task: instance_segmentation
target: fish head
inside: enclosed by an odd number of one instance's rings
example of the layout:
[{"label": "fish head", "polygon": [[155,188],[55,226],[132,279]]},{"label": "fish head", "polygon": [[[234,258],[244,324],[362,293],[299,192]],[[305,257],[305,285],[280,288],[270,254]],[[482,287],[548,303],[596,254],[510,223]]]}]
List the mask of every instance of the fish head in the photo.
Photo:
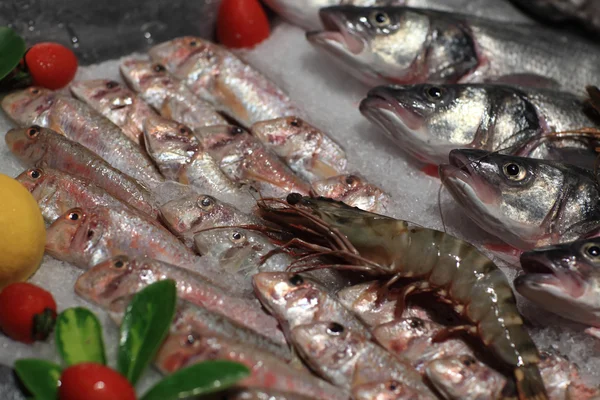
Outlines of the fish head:
[{"label": "fish head", "polygon": [[157,45],[151,48],[148,52],[153,61],[165,66],[167,70],[174,74],[177,78],[184,79],[193,72],[212,73],[216,73],[221,62],[220,48],[216,45],[198,37],[188,36],[177,38]]},{"label": "fish head", "polygon": [[137,93],[142,93],[144,98],[148,103],[157,108],[162,106],[167,95],[165,88],[172,88],[176,83],[168,73],[165,67],[161,64],[153,62],[147,59],[131,58],[127,58],[120,64],[120,72],[127,85],[133,89]]},{"label": "fish head", "polygon": [[324,289],[319,286],[316,282],[304,276],[298,274],[283,272],[262,272],[253,276],[253,285],[257,296],[268,310],[275,315],[281,320],[289,320],[295,317],[299,312],[306,313],[314,312],[314,308],[319,306],[319,299]]},{"label": "fish head", "polygon": [[49,181],[49,177],[46,173],[44,169],[40,168],[32,168],[25,171],[18,175],[15,179],[21,183],[34,197],[38,202],[46,196],[42,195],[44,190],[45,184]]},{"label": "fish head", "polygon": [[236,214],[239,213],[234,207],[226,203],[222,202],[211,196],[202,194],[194,194],[176,199],[169,202],[160,207],[161,214],[164,221],[171,231],[179,235],[183,235],[196,233],[208,228],[219,226],[232,225],[236,222]]},{"label": "fish head", "polygon": [[532,248],[537,241],[544,237],[544,226],[560,194],[566,171],[560,164],[535,159],[490,153],[481,150],[462,149],[450,151],[449,164],[440,166],[440,176],[444,184],[453,196],[463,207],[471,218],[484,229],[517,248],[526,249]]},{"label": "fish head", "polygon": [[406,400],[415,399],[420,397],[420,393],[399,381],[393,379],[382,382],[374,382],[362,384],[353,388],[352,393],[353,397],[351,398],[358,400]]},{"label": "fish head", "polygon": [[37,123],[44,125],[40,119],[51,106],[54,102],[56,97],[55,93],[48,89],[34,86],[10,93],[3,98],[1,104],[2,108],[8,116],[20,126],[28,125]]},{"label": "fish head", "polygon": [[319,17],[319,9],[336,5],[342,2],[339,0],[265,0],[265,3],[279,15],[288,21],[307,30],[311,30],[318,29],[322,27]]},{"label": "fish head", "polygon": [[77,280],[75,286],[75,292],[80,296],[90,301],[103,306],[110,304],[116,299],[121,298],[129,294],[138,289],[138,285],[132,285],[131,278],[136,278],[132,275],[140,262],[123,255],[120,255],[109,259],[97,264],[82,274]]},{"label": "fish head", "polygon": [[304,360],[317,372],[321,375],[330,378],[331,382],[337,385],[344,385],[347,380],[346,374],[349,368],[353,370],[352,366],[357,354],[364,350],[368,339],[362,335],[336,322],[315,322],[294,327],[291,331],[291,339],[297,351],[302,355]]},{"label": "fish head", "polygon": [[389,82],[401,83],[446,82],[455,82],[478,64],[476,51],[470,32],[459,22],[455,22],[446,17],[438,18],[436,12],[400,7],[358,7],[342,5],[321,9],[320,16],[325,30],[307,33],[307,38],[311,43],[331,55],[338,64],[364,82],[373,85]]},{"label": "fish head", "polygon": [[49,135],[58,135],[57,133],[50,130],[36,125],[33,125],[26,128],[14,128],[8,131],[5,137],[5,141],[10,151],[21,160],[29,164],[37,164],[46,154],[48,149],[46,140]]},{"label": "fish head", "polygon": [[546,309],[566,318],[587,324],[600,323],[600,256],[600,238],[590,238],[569,243],[543,247],[526,252],[521,255],[521,264],[525,273],[515,279],[515,289],[523,296]]},{"label": "fish head", "polygon": [[413,317],[393,321],[380,325],[373,329],[373,333],[379,343],[381,343],[385,348],[392,349],[394,352],[399,353],[408,349],[414,344],[416,340],[424,340],[423,345],[430,346],[429,339],[433,337],[442,327],[438,324],[434,322]]},{"label": "fish head", "polygon": [[70,89],[75,97],[86,102],[93,108],[97,110],[104,110],[108,112],[113,112],[127,107],[133,105],[135,96],[133,92],[125,86],[114,80],[102,79],[97,79],[93,80],[78,81],[71,84]]},{"label": "fish head", "polygon": [[507,380],[503,375],[469,355],[462,355],[442,358],[431,361],[426,368],[426,376],[436,389],[448,398],[460,399],[465,398],[495,398],[504,389],[508,389],[505,386]]},{"label": "fish head", "polygon": [[389,202],[389,195],[375,185],[370,183],[360,175],[356,174],[345,174],[317,181],[311,184],[311,192],[313,195],[331,198],[343,202],[347,205],[371,212],[384,212]]},{"label": "fish head", "polygon": [[275,119],[257,122],[251,126],[252,134],[259,138],[261,142],[269,144],[278,147],[285,147],[295,144],[291,142],[295,139],[298,141],[310,141],[316,136],[323,135],[318,129],[302,119],[294,116],[289,116]]},{"label": "fish head", "polygon": [[454,148],[469,148],[481,126],[488,107],[488,98],[484,88],[476,85],[442,85],[419,84],[415,85],[387,85],[374,88],[369,91],[367,97],[361,102],[360,109],[361,113],[372,122],[382,128],[386,135],[412,156],[424,162],[435,164],[446,163],[449,152]]}]

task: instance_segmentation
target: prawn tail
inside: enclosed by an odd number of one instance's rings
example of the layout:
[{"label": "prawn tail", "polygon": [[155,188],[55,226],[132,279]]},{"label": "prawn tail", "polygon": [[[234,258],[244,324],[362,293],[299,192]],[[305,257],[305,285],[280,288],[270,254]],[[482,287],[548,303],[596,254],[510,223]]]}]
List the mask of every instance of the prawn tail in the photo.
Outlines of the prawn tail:
[{"label": "prawn tail", "polygon": [[514,372],[518,394],[519,394],[519,400],[548,400],[548,396],[539,370],[536,364],[530,364],[525,366],[516,368]]}]

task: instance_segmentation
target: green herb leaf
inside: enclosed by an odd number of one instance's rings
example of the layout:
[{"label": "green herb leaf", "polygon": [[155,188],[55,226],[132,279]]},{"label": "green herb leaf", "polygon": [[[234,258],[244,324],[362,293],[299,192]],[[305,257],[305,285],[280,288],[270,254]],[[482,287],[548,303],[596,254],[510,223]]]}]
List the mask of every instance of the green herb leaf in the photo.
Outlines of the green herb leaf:
[{"label": "green herb leaf", "polygon": [[162,380],[149,390],[140,400],[172,400],[207,394],[214,392],[223,390],[233,385],[250,374],[249,369],[245,366],[238,363],[227,361],[206,361],[180,370]]},{"label": "green herb leaf", "polygon": [[7,75],[17,66],[25,53],[26,49],[25,41],[13,30],[7,27],[0,27],[0,79],[4,78]]},{"label": "green herb leaf", "polygon": [[34,396],[35,400],[57,400],[58,384],[62,372],[61,367],[53,363],[44,360],[34,359],[20,359],[15,362],[14,368],[18,376],[24,385]]},{"label": "green herb leaf", "polygon": [[167,334],[174,314],[176,303],[176,286],[174,280],[163,280],[150,285],[135,295],[126,310],[121,326],[120,339],[117,362],[117,368],[132,384],[136,383],[144,370],[155,355]]},{"label": "green herb leaf", "polygon": [[106,364],[105,353],[101,325],[97,318],[90,310],[80,307],[66,309],[59,315],[56,322],[56,340],[57,350],[67,365],[71,365],[84,362],[93,362],[102,364]]}]

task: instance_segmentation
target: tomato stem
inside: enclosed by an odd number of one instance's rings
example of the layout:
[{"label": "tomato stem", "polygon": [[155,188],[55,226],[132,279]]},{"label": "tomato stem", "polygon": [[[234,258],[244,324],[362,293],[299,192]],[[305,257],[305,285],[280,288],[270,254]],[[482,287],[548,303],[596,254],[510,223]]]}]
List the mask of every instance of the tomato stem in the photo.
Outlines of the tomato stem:
[{"label": "tomato stem", "polygon": [[45,340],[53,330],[56,321],[57,315],[55,311],[49,308],[45,308],[43,312],[35,315],[34,318],[32,332],[32,336],[33,340]]}]

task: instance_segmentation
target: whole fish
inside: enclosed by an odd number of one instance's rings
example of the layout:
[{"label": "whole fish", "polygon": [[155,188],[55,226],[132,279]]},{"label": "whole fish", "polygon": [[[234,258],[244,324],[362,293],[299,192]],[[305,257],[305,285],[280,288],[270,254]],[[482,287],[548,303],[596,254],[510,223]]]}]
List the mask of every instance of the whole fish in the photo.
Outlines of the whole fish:
[{"label": "whole fish", "polygon": [[469,217],[482,228],[518,249],[527,250],[546,245],[570,241],[581,238],[600,227],[600,190],[598,181],[593,171],[555,162],[491,153],[479,150],[452,150],[449,158],[450,164],[440,166],[440,176],[447,189],[465,210]]},{"label": "whole fish", "polygon": [[244,213],[232,205],[205,194],[191,194],[168,202],[160,207],[160,212],[165,225],[176,235],[186,240],[192,240],[195,234],[208,228],[229,226],[252,225],[258,225],[265,224],[260,219],[253,215]]},{"label": "whole fish", "polygon": [[435,341],[437,335],[444,330],[444,326],[432,321],[427,321],[417,318],[408,318],[406,319],[399,319],[373,328],[372,332],[376,341],[393,354],[405,360],[409,361],[414,368],[419,372],[424,373],[425,367],[430,361],[450,355],[463,354],[468,354],[472,356],[473,352],[465,342],[459,339],[449,339],[439,342]]},{"label": "whole fish", "polygon": [[[271,340],[217,312],[196,305],[184,300],[178,300],[170,330],[171,333],[186,333],[191,334],[195,332],[207,335],[215,335],[224,337],[273,354],[288,362],[293,359],[289,347],[285,344],[277,343]],[[126,309],[134,295],[119,298],[112,302],[108,307],[109,314],[112,319],[120,325]]]},{"label": "whole fish", "polygon": [[195,332],[191,334],[174,334],[168,335],[157,355],[155,364],[162,373],[170,374],[178,370],[202,361],[217,360],[226,360],[242,363],[250,369],[251,375],[237,384],[243,387],[276,390],[304,395],[316,400],[349,400],[349,395],[343,391],[315,377],[311,374],[288,365],[284,361],[268,352],[262,351],[217,335],[205,335]]},{"label": "whole fish", "polygon": [[541,307],[565,318],[591,326],[600,328],[600,238],[593,238],[541,248],[526,252],[521,255],[521,264],[525,273],[515,278],[515,289],[522,295]]},{"label": "whole fish", "polygon": [[81,144],[107,161],[110,165],[146,185],[152,188],[161,183],[164,179],[140,146],[127,137],[120,128],[79,100],[52,92],[46,89],[37,88],[35,95],[31,89],[26,89],[11,93],[2,99],[2,107],[9,116],[21,125],[35,124],[44,127],[50,128]]},{"label": "whole fish", "polygon": [[298,177],[273,153],[266,148],[260,141],[241,128],[230,126],[215,126],[203,128],[195,132],[201,141],[203,147],[217,162],[220,168],[233,182],[258,186],[258,190],[268,190],[277,192],[282,195],[293,191],[308,194],[310,188],[309,184]]},{"label": "whole fish", "polygon": [[212,105],[193,94],[183,81],[174,77],[167,72],[164,66],[154,63],[147,59],[127,58],[120,64],[120,72],[127,84],[164,117],[186,125],[195,130],[201,127],[213,125],[224,125],[228,122],[220,115]]},{"label": "whole fish", "polygon": [[562,24],[566,22],[578,26],[582,25],[587,29],[596,34],[600,33],[600,8],[598,2],[591,0],[513,0],[514,3],[530,12],[534,16],[542,20]]},{"label": "whole fish", "polygon": [[[514,389],[505,376],[477,360],[470,355],[443,357],[428,363],[426,371],[428,379],[445,398],[460,400],[478,400],[515,398]],[[576,399],[587,400],[599,395],[598,389],[585,384],[580,376],[576,366],[564,358],[545,352],[540,353],[541,360],[540,367],[550,400],[569,400]]]},{"label": "whole fish", "polygon": [[5,138],[7,146],[14,155],[25,164],[36,167],[43,168],[49,167],[67,173],[75,175],[88,181],[105,190],[109,194],[136,209],[155,219],[159,213],[153,195],[136,181],[110,165],[103,159],[78,143],[70,140],[49,129],[32,126],[28,128],[18,128],[12,129],[7,133]]},{"label": "whole fish", "polygon": [[370,342],[368,338],[359,332],[355,331],[335,322],[317,322],[309,324],[300,325],[291,330],[291,339],[296,349],[307,364],[317,373],[334,384],[346,389],[351,389],[364,384],[392,380],[403,382],[407,386],[417,392],[415,399],[434,399],[435,395],[425,386],[419,373],[407,363],[398,359],[374,343]]},{"label": "whole fish", "polygon": [[330,178],[312,182],[311,187],[311,195],[325,197],[340,201],[350,206],[374,213],[385,214],[391,199],[389,195],[380,188],[373,184],[368,182],[365,178],[357,174],[348,174],[331,177]]},{"label": "whole fish", "polygon": [[188,36],[174,39],[157,45],[151,48],[148,53],[152,60],[162,65],[177,78],[184,80],[193,93],[207,101],[248,128],[255,122],[288,116],[301,116],[300,110],[295,106],[284,92],[259,72],[244,62],[225,48],[200,38]]},{"label": "whole fish", "polygon": [[[350,207],[341,202],[323,198],[311,198],[292,193],[285,199],[261,199],[258,203],[260,215],[268,221],[276,223],[295,234],[303,234],[306,238],[302,248],[312,253],[313,258],[329,250],[337,259],[319,266],[365,273],[388,279],[387,286],[402,278],[411,278],[412,282],[403,289],[404,296],[414,292],[432,291],[453,308],[456,313],[467,320],[468,324],[455,327],[450,331],[464,330],[479,337],[482,343],[513,371],[521,398],[539,400],[547,398],[538,367],[539,357],[535,344],[524,327],[511,286],[500,268],[470,244],[446,233],[413,225],[411,223]],[[311,269],[312,266],[295,263],[291,267],[296,270]]]},{"label": "whole fish", "polygon": [[50,168],[35,168],[25,171],[15,178],[30,192],[38,203],[43,216],[46,222],[51,223],[72,208],[79,207],[85,208],[99,206],[118,208],[128,208],[127,205],[109,194],[101,188],[81,178]]},{"label": "whole fish", "polygon": [[511,23],[531,21],[507,1],[469,0],[264,0],[267,5],[288,21],[307,30],[321,29],[323,25],[319,18],[319,10],[326,7],[338,5],[371,6],[406,6],[447,11],[453,11],[485,17],[493,19],[511,22]]},{"label": "whole fish", "polygon": [[68,211],[56,220],[47,230],[46,252],[57,259],[69,262],[81,268],[86,269],[117,255],[145,256],[180,266],[194,266],[197,257],[181,242],[167,230],[158,223],[145,217],[141,214],[122,208],[98,207],[90,208],[75,208]]},{"label": "whole fish", "polygon": [[134,258],[123,256],[117,256],[98,264],[82,274],[78,279],[75,285],[75,290],[78,295],[105,308],[116,300],[136,293],[151,284],[159,280],[172,279],[176,282],[178,297],[213,313],[219,314],[269,339],[278,344],[286,344],[282,333],[277,326],[277,321],[262,310],[259,305],[240,298],[232,297],[230,293],[216,285],[215,282],[194,271],[144,257]]},{"label": "whole fish", "polygon": [[301,177],[310,182],[317,180],[324,179],[341,174],[346,170],[347,163],[346,154],[342,147],[326,134],[298,117],[287,117],[258,122],[251,127],[251,133],[276,154],[283,159],[290,168]]},{"label": "whole fish", "polygon": [[367,337],[371,336],[365,325],[340,303],[334,294],[329,293],[325,287],[309,277],[287,272],[262,272],[253,276],[253,284],[256,295],[267,310],[278,319],[285,332],[288,332],[297,326],[322,321],[337,322],[349,327]]},{"label": "whole fish", "polygon": [[116,81],[105,79],[93,79],[95,80],[78,81],[71,83],[70,88],[71,93],[78,99],[82,101],[116,125],[132,140],[143,147],[143,124],[145,119],[156,114],[142,99],[129,89]]},{"label": "whole fish", "polygon": [[598,145],[597,137],[593,135],[588,139],[584,134],[555,134],[559,132],[570,132],[581,128],[597,126],[599,120],[591,116],[582,98],[569,93],[539,89],[487,84],[451,84],[441,85],[420,84],[416,85],[390,85],[373,88],[361,103],[360,110],[371,121],[382,128],[386,135],[412,156],[427,163],[436,164],[446,163],[449,151],[456,148],[471,148],[537,158],[562,160],[592,166],[597,154],[594,150]]},{"label": "whole fish", "polygon": [[[307,37],[309,41],[334,59],[341,66],[363,81],[372,85],[384,83],[459,83],[491,81],[530,86],[560,87],[573,93],[583,93],[585,86],[595,84],[600,70],[600,53],[597,47],[577,38],[556,33],[533,25],[510,24],[447,12],[403,7],[369,7],[335,6],[322,9],[319,14],[326,30],[309,33]],[[572,70],[572,75],[563,73]]]}]

